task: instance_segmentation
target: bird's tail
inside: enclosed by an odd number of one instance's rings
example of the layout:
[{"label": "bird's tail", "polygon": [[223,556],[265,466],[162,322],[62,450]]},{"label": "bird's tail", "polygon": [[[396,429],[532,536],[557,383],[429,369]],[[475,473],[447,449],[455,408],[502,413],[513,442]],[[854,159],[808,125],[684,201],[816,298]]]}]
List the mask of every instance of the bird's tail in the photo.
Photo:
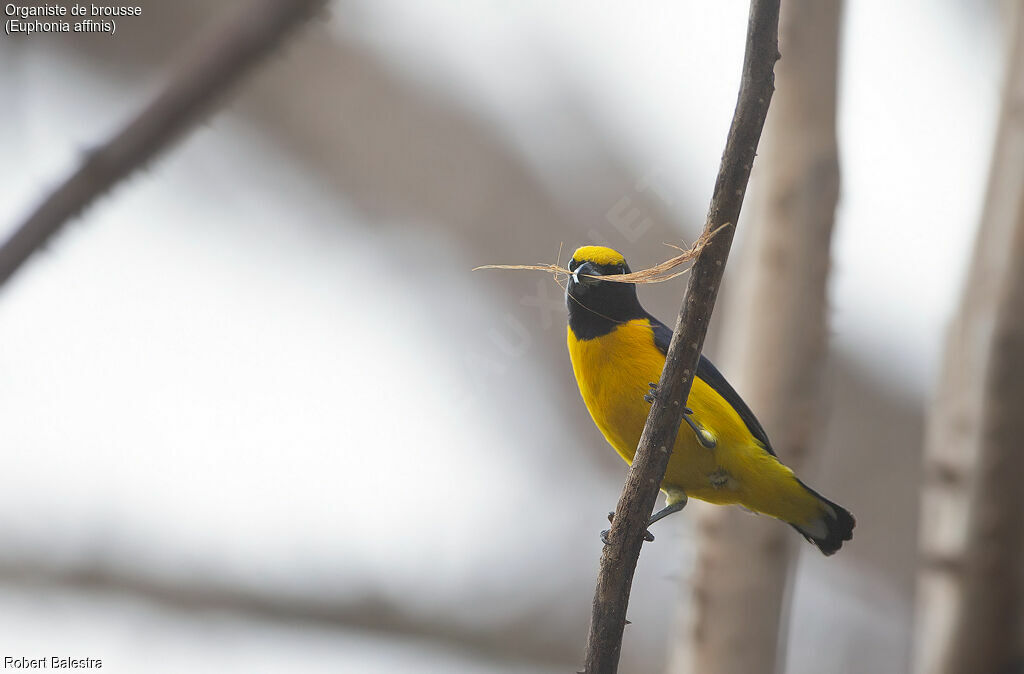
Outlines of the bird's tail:
[{"label": "bird's tail", "polygon": [[805,489],[817,498],[821,507],[819,516],[806,524],[790,523],[794,528],[825,555],[831,555],[840,549],[844,541],[852,540],[852,531],[855,525],[855,520],[851,513],[837,504],[828,500],[806,485],[800,482]]}]

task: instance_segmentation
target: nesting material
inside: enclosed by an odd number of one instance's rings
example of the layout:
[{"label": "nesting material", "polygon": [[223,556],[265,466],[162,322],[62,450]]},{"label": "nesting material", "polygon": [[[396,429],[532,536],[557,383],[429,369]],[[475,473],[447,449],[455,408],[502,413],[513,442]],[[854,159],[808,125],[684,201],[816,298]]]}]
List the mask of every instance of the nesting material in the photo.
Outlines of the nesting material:
[{"label": "nesting material", "polygon": [[[665,244],[681,252],[680,254],[649,268],[623,275],[596,276],[584,275],[610,282],[647,284],[667,281],[686,273],[690,268],[675,271],[679,266],[695,260],[703,249],[714,236],[725,228],[731,226],[731,223],[726,223],[712,230],[706,229],[690,248],[686,249],[670,244]],[[476,267],[473,271],[488,269],[521,270],[536,270],[550,273],[558,280],[572,273],[559,263],[550,264],[516,265],[484,265]]]}]

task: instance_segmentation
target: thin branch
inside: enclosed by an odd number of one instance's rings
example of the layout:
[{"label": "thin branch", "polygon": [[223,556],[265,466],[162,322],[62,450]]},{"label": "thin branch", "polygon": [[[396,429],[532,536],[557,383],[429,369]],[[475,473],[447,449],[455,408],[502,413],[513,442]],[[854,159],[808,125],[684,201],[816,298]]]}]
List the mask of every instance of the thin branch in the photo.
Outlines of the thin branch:
[{"label": "thin branch", "polygon": [[257,0],[243,7],[225,23],[185,50],[185,60],[168,86],[122,130],[95,151],[20,224],[0,249],[0,285],[6,282],[36,250],[40,248],[68,221],[102,194],[155,156],[208,111],[220,97],[260,60],[274,51],[292,29],[302,24],[322,8],[327,0]]},{"label": "thin branch", "polygon": [[[590,674],[611,674],[617,670],[631,584],[649,516],[651,515],[680,424],[733,238],[735,227],[726,227],[703,248],[693,266],[655,398],[621,496],[601,560],[586,650],[585,673]],[[736,224],[774,86],[774,65],[778,57],[779,0],[751,0],[744,61],[738,99],[704,229],[708,232],[726,223]]]}]

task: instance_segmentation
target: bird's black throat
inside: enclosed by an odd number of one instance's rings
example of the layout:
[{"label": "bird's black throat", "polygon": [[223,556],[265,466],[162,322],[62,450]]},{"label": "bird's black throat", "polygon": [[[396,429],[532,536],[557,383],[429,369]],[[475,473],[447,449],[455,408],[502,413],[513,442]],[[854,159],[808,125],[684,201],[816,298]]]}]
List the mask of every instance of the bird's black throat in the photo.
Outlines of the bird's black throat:
[{"label": "bird's black throat", "polygon": [[[583,340],[593,339],[612,332],[617,326],[630,320],[649,317],[647,313],[640,304],[634,284],[604,281],[588,284],[570,278],[567,287],[566,297],[569,326],[577,338]],[[618,273],[629,273],[628,267],[619,267]]]}]

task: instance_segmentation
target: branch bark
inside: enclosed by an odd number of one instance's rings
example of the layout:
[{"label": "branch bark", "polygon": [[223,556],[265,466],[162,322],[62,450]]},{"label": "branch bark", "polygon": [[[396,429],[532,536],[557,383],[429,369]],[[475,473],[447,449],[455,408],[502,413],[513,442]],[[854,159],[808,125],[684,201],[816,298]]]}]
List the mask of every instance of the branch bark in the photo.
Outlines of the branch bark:
[{"label": "branch bark", "polygon": [[[783,57],[777,68],[778,91],[765,127],[752,221],[741,257],[741,274],[725,303],[724,360],[734,384],[757,414],[785,463],[801,474],[816,446],[823,416],[821,389],[826,350],[827,290],[831,240],[839,189],[836,106],[840,0],[782,0],[780,38]],[[699,551],[690,591],[681,592],[686,623],[672,654],[679,670],[713,674],[783,671],[789,581],[800,540],[788,526],[732,508],[708,508],[699,517]]]},{"label": "branch bark", "polygon": [[[585,671],[589,674],[610,674],[617,670],[631,585],[644,536],[677,434],[733,238],[734,227],[724,227],[701,252],[693,266],[654,401],[623,490],[609,534],[609,541],[602,554],[586,648]],[[778,55],[779,0],[751,0],[740,90],[707,217],[705,232],[738,220],[745,191],[774,88],[774,65]]]},{"label": "branch bark", "polygon": [[6,282],[34,252],[43,246],[66,222],[84,209],[100,195],[150,160],[193,124],[234,84],[260,60],[274,51],[290,31],[303,23],[325,4],[326,0],[257,0],[241,9],[222,26],[185,50],[186,59],[168,86],[122,130],[96,150],[23,221],[0,249],[0,285]]},{"label": "branch bark", "polygon": [[1024,504],[1019,485],[1024,459],[1019,447],[1024,424],[1020,411],[1024,401],[1024,172],[1024,59],[1024,11],[1018,3],[1010,3],[1012,33],[1001,110],[984,209],[963,294],[948,334],[942,374],[929,415],[921,512],[921,529],[914,669],[918,674],[1018,671],[1024,666],[1024,570],[1024,534],[1019,523]]}]

